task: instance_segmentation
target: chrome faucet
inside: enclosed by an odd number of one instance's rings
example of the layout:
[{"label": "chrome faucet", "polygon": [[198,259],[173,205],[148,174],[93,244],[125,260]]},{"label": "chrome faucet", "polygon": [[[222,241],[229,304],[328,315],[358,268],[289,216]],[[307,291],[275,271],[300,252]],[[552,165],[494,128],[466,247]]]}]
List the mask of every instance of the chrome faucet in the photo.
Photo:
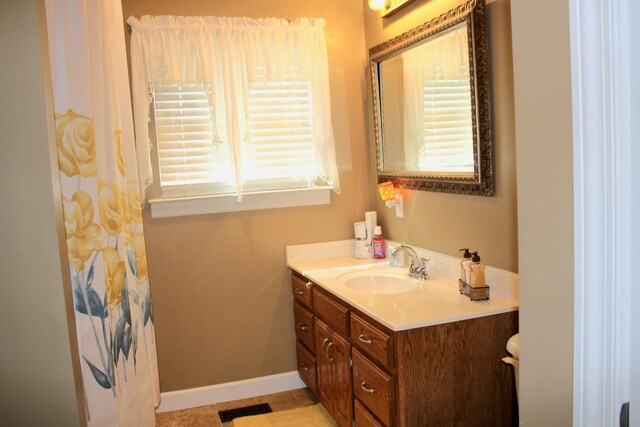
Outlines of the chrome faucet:
[{"label": "chrome faucet", "polygon": [[430,260],[423,258],[419,258],[416,251],[403,243],[392,252],[390,265],[397,266],[400,254],[403,250],[410,256],[410,261],[409,276],[414,279],[421,280],[429,280],[429,275],[425,264]]}]

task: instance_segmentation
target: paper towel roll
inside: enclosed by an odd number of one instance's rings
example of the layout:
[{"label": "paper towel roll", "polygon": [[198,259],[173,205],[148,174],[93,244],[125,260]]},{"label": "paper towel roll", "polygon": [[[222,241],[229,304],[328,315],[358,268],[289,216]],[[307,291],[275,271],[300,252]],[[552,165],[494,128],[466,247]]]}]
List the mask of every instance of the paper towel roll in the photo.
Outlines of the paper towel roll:
[{"label": "paper towel roll", "polygon": [[374,234],[374,230],[376,225],[377,225],[377,212],[375,211],[368,211],[370,212],[365,212],[365,221],[367,233],[367,243],[370,243]]}]

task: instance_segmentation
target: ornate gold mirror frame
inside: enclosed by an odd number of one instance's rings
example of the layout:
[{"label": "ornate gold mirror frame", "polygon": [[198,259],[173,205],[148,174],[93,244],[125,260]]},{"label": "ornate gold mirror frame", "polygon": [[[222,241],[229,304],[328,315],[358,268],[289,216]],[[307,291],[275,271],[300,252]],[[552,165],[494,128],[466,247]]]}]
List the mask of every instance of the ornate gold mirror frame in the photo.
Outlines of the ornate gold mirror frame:
[{"label": "ornate gold mirror frame", "polygon": [[[455,8],[409,31],[370,49],[370,65],[372,80],[375,134],[376,138],[378,182],[392,181],[396,187],[408,189],[488,196],[493,195],[492,143],[490,94],[488,75],[488,55],[485,28],[485,0],[470,0]],[[466,47],[468,51],[468,73],[465,67],[465,80],[456,80],[468,87],[467,98],[470,121],[464,143],[468,145],[467,161],[464,168],[441,169],[425,167],[415,167],[416,160],[412,158],[418,155],[416,150],[420,150],[419,156],[427,156],[425,163],[429,164],[429,156],[434,150],[431,140],[417,138],[405,141],[407,135],[421,134],[422,130],[412,130],[393,133],[388,129],[407,128],[407,123],[425,127],[420,122],[421,118],[408,120],[404,108],[410,101],[400,98],[396,107],[385,109],[383,94],[401,98],[389,91],[390,83],[383,88],[382,70],[385,65],[397,60],[402,55],[410,55],[417,49],[437,42],[438,38],[466,28]],[[400,77],[397,84],[404,93],[426,93],[429,83],[423,83],[424,87],[406,89],[401,86],[406,79]],[[385,153],[399,153],[392,162],[385,158]],[[437,121],[438,133],[446,126]],[[412,146],[416,154],[411,151],[407,146]],[[426,113],[420,111],[412,115]]]}]

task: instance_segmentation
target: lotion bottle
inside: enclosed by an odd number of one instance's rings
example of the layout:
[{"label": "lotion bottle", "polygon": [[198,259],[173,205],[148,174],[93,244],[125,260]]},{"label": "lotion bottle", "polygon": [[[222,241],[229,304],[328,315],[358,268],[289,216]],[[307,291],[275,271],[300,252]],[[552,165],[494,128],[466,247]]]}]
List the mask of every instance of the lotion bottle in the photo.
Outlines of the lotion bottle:
[{"label": "lotion bottle", "polygon": [[485,271],[485,265],[481,263],[481,259],[477,252],[472,252],[472,262],[470,268],[470,286],[475,287],[482,287],[486,286]]},{"label": "lotion bottle", "polygon": [[470,267],[472,255],[469,251],[469,248],[463,248],[458,251],[464,251],[460,263],[460,280],[464,282],[465,284],[469,284],[469,277]]}]

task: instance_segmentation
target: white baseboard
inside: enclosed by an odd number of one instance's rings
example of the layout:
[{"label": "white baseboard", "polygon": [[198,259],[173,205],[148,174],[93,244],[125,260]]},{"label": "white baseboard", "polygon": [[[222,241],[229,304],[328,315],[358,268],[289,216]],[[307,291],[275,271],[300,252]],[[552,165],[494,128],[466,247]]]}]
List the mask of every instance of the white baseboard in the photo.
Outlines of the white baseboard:
[{"label": "white baseboard", "polygon": [[297,371],[296,371],[245,380],[215,385],[161,393],[161,402],[156,411],[158,413],[185,409],[217,403],[248,398],[306,387],[300,378]]}]

